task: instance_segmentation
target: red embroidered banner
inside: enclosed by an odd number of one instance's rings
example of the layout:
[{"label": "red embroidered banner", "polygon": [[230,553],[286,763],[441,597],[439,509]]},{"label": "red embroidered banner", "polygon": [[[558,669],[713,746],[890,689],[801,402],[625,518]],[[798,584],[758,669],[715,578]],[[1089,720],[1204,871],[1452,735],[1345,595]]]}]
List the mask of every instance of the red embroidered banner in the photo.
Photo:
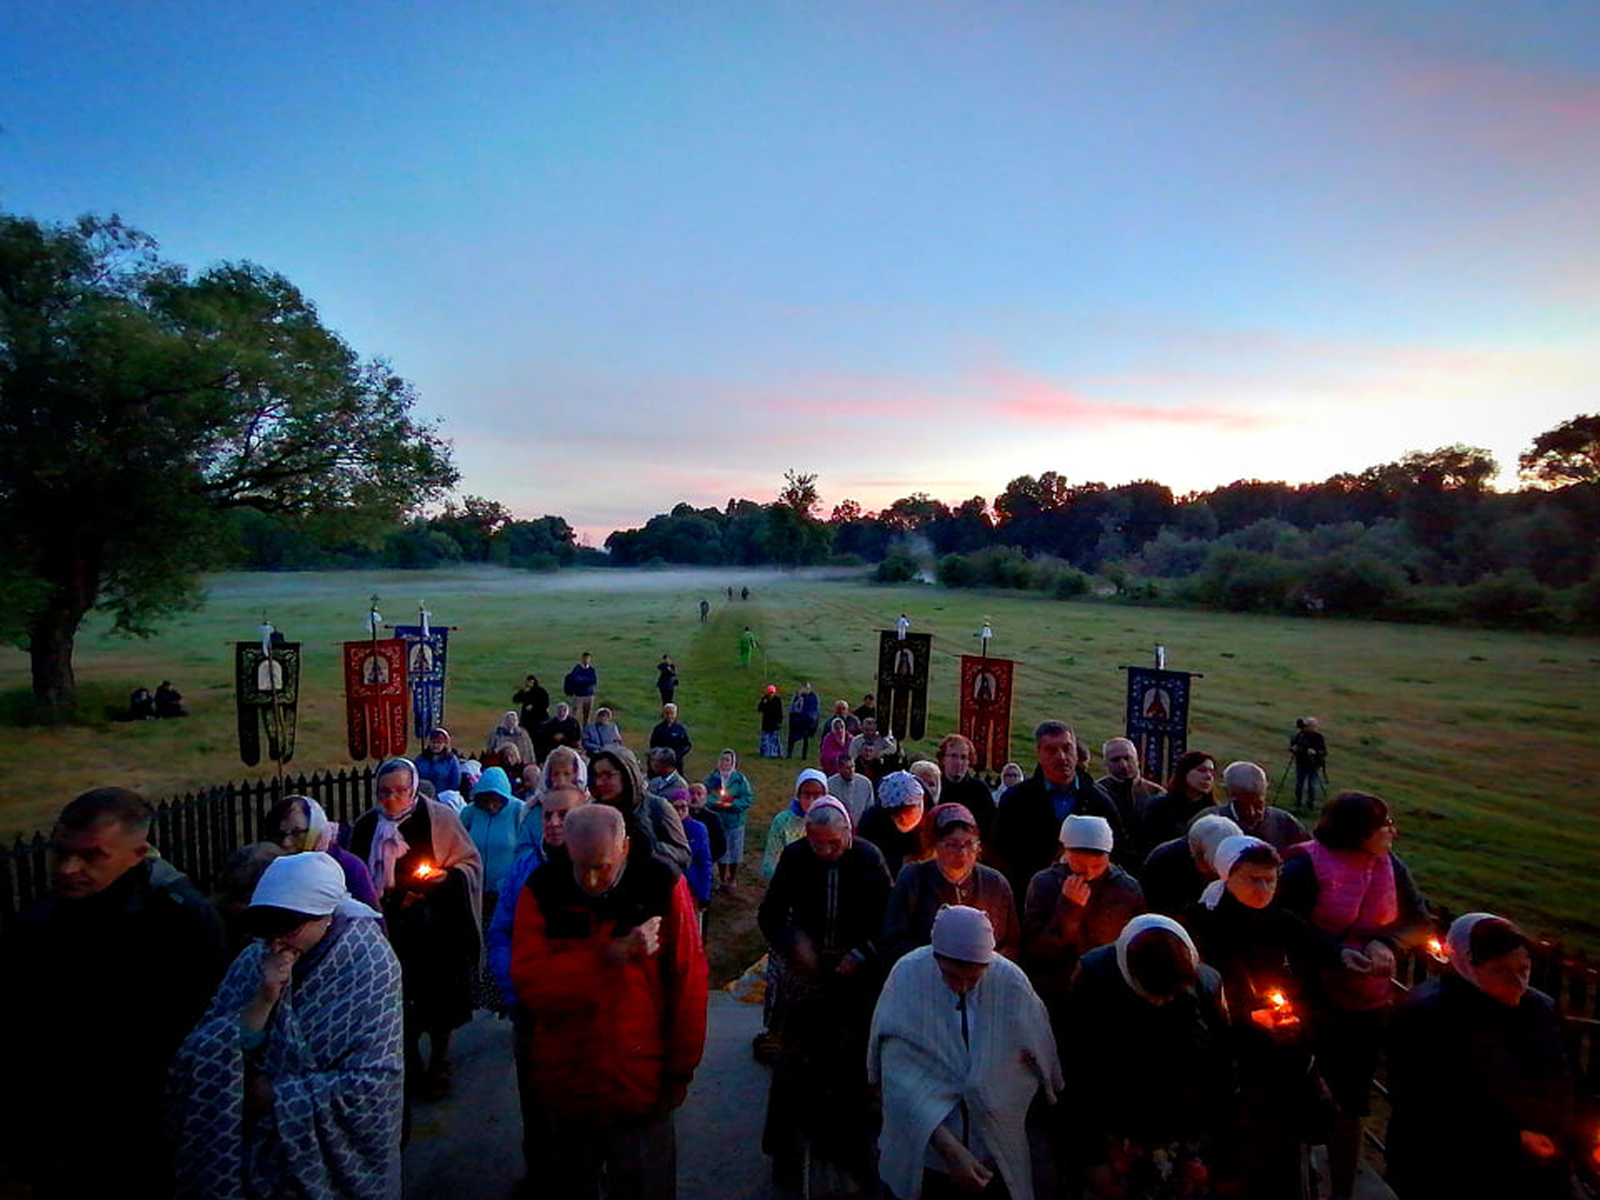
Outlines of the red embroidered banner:
[{"label": "red embroidered banner", "polygon": [[1008,759],[1014,660],[963,655],[961,661],[959,712],[959,730],[975,746],[974,770],[999,770]]},{"label": "red embroidered banner", "polygon": [[406,676],[406,644],[401,638],[343,643],[343,657],[347,715],[347,744],[352,759],[381,758],[403,755],[407,749],[407,709],[410,699]]}]

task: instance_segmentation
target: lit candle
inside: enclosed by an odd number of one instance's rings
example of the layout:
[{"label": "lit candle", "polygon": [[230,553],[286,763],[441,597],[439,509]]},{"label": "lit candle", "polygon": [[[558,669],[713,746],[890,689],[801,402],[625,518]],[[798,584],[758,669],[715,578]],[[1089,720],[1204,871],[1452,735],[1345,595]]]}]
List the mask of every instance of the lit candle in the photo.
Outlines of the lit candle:
[{"label": "lit candle", "polygon": [[1437,962],[1442,964],[1449,962],[1449,949],[1438,937],[1433,937],[1427,940],[1426,947],[1427,953]]},{"label": "lit candle", "polygon": [[413,873],[415,879],[426,880],[432,878],[440,873],[437,868],[427,862],[423,862],[416,867]]},{"label": "lit candle", "polygon": [[1281,1028],[1297,1024],[1298,1020],[1285,993],[1280,990],[1275,989],[1265,994],[1266,1006],[1252,1011],[1251,1020],[1267,1029]]}]

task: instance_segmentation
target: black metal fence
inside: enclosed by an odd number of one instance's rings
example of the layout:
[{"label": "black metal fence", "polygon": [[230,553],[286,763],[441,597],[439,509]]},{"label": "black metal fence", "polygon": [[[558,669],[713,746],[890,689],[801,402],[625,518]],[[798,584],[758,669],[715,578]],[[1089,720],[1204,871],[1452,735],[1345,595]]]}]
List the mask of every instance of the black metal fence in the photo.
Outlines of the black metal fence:
[{"label": "black metal fence", "polygon": [[[261,838],[263,818],[279,797],[302,794],[318,801],[331,818],[347,827],[371,805],[374,766],[296,776],[230,783],[198,791],[156,805],[151,840],[162,856],[186,874],[203,893],[213,893],[228,857],[241,846]],[[49,889],[48,840],[42,833],[29,838],[18,837],[9,850],[0,851],[0,931],[10,924],[15,915],[45,897]]]}]

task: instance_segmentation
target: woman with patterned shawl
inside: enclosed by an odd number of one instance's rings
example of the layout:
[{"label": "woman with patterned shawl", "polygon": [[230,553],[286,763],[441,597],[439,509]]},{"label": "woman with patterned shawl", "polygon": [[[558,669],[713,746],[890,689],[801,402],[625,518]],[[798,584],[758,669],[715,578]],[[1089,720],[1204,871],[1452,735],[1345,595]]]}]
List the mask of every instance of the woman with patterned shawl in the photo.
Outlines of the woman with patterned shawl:
[{"label": "woman with patterned shawl", "polygon": [[273,860],[260,879],[245,918],[257,939],[235,959],[204,1016],[179,1049],[169,1073],[169,1116],[175,1149],[176,1195],[214,1200],[293,1195],[311,1200],[396,1200],[400,1195],[400,1143],[403,1085],[401,969],[372,909],[350,898],[339,865],[326,854],[296,854]]},{"label": "woman with patterned shawl", "polygon": [[[483,880],[482,858],[456,814],[444,804],[418,796],[416,768],[408,759],[396,758],[381,763],[374,780],[375,807],[357,820],[352,829],[350,850],[366,862],[379,895],[390,938],[403,969],[405,986],[406,1064],[409,1090],[427,1099],[440,1099],[449,1092],[449,1045],[452,1031],[472,1019],[473,983],[480,960],[480,916]],[[425,1068],[419,1045],[424,1032],[429,1038],[430,1059]]]}]

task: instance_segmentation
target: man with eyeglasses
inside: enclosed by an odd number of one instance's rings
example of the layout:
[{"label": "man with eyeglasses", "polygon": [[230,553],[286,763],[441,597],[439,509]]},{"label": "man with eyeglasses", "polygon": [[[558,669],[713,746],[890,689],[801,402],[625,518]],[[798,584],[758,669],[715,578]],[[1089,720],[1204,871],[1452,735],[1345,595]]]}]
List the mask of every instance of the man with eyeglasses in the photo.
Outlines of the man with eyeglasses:
[{"label": "man with eyeglasses", "polygon": [[935,808],[929,816],[934,832],[934,858],[903,866],[889,900],[882,943],[886,961],[892,962],[915,949],[929,944],[934,920],[940,909],[950,904],[976,908],[989,916],[999,952],[1014,961],[1021,949],[1021,930],[1013,894],[1003,874],[978,862],[982,846],[976,819],[970,810],[961,804],[945,803]]},{"label": "man with eyeglasses", "polygon": [[940,740],[935,754],[943,779],[940,794],[942,800],[963,805],[975,816],[980,834],[987,834],[992,824],[995,813],[995,800],[990,790],[971,770],[976,752],[971,741],[959,733],[953,733]]}]

